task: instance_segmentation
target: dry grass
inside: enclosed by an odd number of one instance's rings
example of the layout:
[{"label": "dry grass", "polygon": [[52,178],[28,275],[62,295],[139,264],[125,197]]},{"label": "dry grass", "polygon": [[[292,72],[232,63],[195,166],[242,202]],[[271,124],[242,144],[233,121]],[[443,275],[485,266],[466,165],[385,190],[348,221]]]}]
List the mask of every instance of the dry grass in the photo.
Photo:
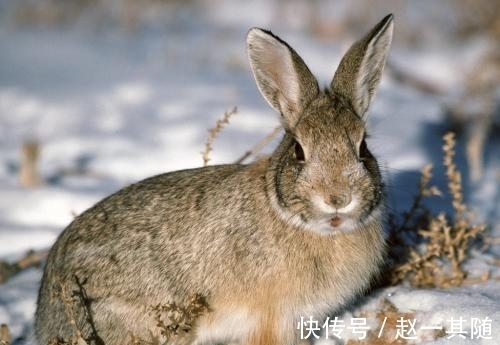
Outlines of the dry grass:
[{"label": "dry grass", "polygon": [[161,334],[168,340],[174,337],[183,335],[191,331],[197,319],[203,314],[209,311],[209,307],[205,297],[199,294],[197,294],[189,298],[187,305],[180,305],[176,303],[169,303],[165,305],[158,305],[152,308],[152,312],[157,323],[157,327],[161,329]]},{"label": "dry grass", "polygon": [[33,267],[41,267],[43,262],[46,258],[49,250],[34,251],[30,250],[20,259],[14,262],[3,261],[5,260],[0,261],[0,284],[7,282],[11,277],[26,269]]},{"label": "dry grass", "polygon": [[[188,299],[185,304],[171,303],[151,307],[151,314],[154,318],[156,322],[156,326],[164,338],[160,339],[154,337],[149,341],[139,338],[133,334],[129,334],[129,342],[125,341],[124,344],[135,345],[163,345],[174,339],[178,340],[182,343],[181,339],[191,331],[194,326],[197,319],[203,314],[209,311],[209,307],[205,297],[199,294],[195,294]],[[58,293],[53,297],[62,300],[65,307],[65,312],[68,318],[69,325],[73,331],[73,335],[70,339],[66,339],[59,337],[53,337],[48,341],[48,345],[105,345],[94,322],[93,314],[91,310],[92,297],[88,296],[85,287],[85,282],[76,277],[75,278],[74,290],[66,284],[60,284]],[[85,321],[85,327],[88,333],[86,338],[83,333],[76,320],[78,312],[84,313]]]},{"label": "dry grass", "polygon": [[10,331],[7,325],[5,324],[1,324],[0,327],[0,345],[9,345],[10,343]]},{"label": "dry grass", "polygon": [[229,118],[237,113],[237,107],[234,107],[230,110],[225,111],[222,117],[217,120],[215,127],[208,129],[209,134],[206,141],[204,151],[202,152],[203,166],[207,166],[210,159],[210,154],[213,149],[213,144],[218,134],[221,132],[225,125],[229,123]]},{"label": "dry grass", "polygon": [[394,285],[404,282],[416,287],[437,287],[444,288],[462,285],[468,277],[468,272],[464,269],[464,264],[471,256],[471,251],[487,227],[483,224],[474,224],[472,214],[465,204],[463,196],[461,175],[454,162],[455,149],[455,137],[453,133],[449,133],[444,136],[443,152],[449,191],[454,212],[453,217],[447,217],[443,212],[433,215],[421,205],[424,197],[440,194],[437,188],[427,186],[432,176],[430,165],[423,169],[419,192],[410,210],[405,216],[401,225],[392,229],[394,248],[391,253],[395,264],[391,272],[390,282]]},{"label": "dry grass", "polygon": [[77,324],[76,319],[78,303],[79,299],[80,300],[77,296],[76,291],[72,291],[68,284],[64,284],[60,282],[59,284],[59,288],[55,294],[52,298],[56,298],[61,300],[65,307],[65,311],[70,326],[73,330],[73,336],[69,339],[62,339],[59,335],[48,340],[48,345],[86,345],[87,343],[83,338],[82,333],[80,329]]},{"label": "dry grass", "polygon": [[38,171],[38,164],[40,153],[40,146],[37,141],[31,140],[23,143],[21,151],[20,168],[19,175],[19,179],[21,186],[26,187],[32,187],[40,185],[41,181]]}]

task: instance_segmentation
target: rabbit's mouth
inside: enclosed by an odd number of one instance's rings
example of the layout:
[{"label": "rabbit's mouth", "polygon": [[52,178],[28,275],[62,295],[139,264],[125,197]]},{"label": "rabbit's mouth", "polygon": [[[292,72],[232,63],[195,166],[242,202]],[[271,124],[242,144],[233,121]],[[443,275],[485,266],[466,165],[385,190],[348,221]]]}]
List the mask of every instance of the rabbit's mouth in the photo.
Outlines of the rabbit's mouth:
[{"label": "rabbit's mouth", "polygon": [[359,222],[353,217],[346,214],[341,213],[337,213],[329,218],[325,221],[333,232],[349,232],[354,230],[359,227]]},{"label": "rabbit's mouth", "polygon": [[343,222],[343,218],[337,215],[336,215],[330,219],[330,225],[334,228],[339,227]]},{"label": "rabbit's mouth", "polygon": [[378,219],[380,213],[375,209],[364,212],[358,196],[353,195],[350,202],[345,206],[338,208],[332,206],[326,203],[320,195],[312,195],[310,199],[311,201],[305,208],[302,204],[300,209],[294,212],[287,207],[289,205],[280,205],[275,197],[271,196],[271,202],[281,219],[292,226],[321,235],[328,236],[339,234],[345,234],[364,229],[366,224],[371,218]]},{"label": "rabbit's mouth", "polygon": [[330,228],[330,232],[338,232],[345,233],[364,228],[365,225],[374,219],[379,219],[381,214],[382,210],[381,204],[377,204],[375,207],[360,214],[357,212],[337,212],[328,214],[323,217],[320,221],[314,223],[319,224],[324,229],[328,227]]},{"label": "rabbit's mouth", "polygon": [[335,214],[330,214],[307,222],[306,228],[310,231],[324,235],[330,235],[344,233],[348,233],[360,228],[361,223],[354,216],[343,213],[337,213]]},{"label": "rabbit's mouth", "polygon": [[337,208],[325,202],[323,198],[318,195],[315,195],[311,197],[313,209],[312,219],[307,222],[309,226],[308,227],[313,229],[313,231],[325,234],[340,233],[350,232],[359,227],[360,223],[356,216],[358,207],[359,205],[358,198],[354,196],[348,204],[340,208]]}]

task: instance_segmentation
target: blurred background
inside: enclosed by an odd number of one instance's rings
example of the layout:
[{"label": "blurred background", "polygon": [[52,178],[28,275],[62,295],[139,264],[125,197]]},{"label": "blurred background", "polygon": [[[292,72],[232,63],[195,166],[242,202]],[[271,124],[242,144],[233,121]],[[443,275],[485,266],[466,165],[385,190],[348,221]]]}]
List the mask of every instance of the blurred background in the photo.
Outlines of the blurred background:
[{"label": "blurred background", "polygon": [[[12,262],[24,256],[28,250],[46,250],[72,218],[106,195],[132,182],[161,172],[201,166],[207,131],[225,111],[236,106],[238,110],[214,142],[209,164],[233,163],[252,146],[267,136],[279,123],[278,118],[260,96],[247,63],[245,40],[248,29],[257,26],[272,30],[296,49],[323,85],[328,84],[343,53],[359,38],[388,13],[395,14],[395,34],[389,62],[369,117],[370,146],[379,158],[388,186],[389,209],[393,212],[408,209],[417,190],[421,167],[428,163],[435,164],[435,183],[447,190],[442,164],[442,135],[450,129],[458,133],[457,163],[462,173],[466,201],[494,231],[500,230],[499,82],[500,78],[500,1],[482,0],[353,0],[269,1],[215,0],[0,0],[0,261]],[[29,274],[18,276],[0,285],[0,323],[9,323],[13,334],[21,340],[29,333],[41,271],[35,267]],[[270,152],[279,138],[275,138],[261,152]]]},{"label": "blurred background", "polygon": [[[322,82],[328,83],[340,56],[357,37],[388,13],[394,13],[396,20],[394,47],[387,70],[392,80],[439,98],[443,108],[443,120],[456,130],[463,131],[472,142],[468,154],[473,180],[480,180],[484,157],[484,148],[498,124],[498,116],[494,116],[497,107],[500,56],[500,2],[484,0],[414,1],[380,0],[333,1],[319,0],[306,1],[152,0],[137,1],[129,0],[0,0],[0,7],[0,122],[0,136],[4,149],[10,150],[26,141],[49,141],[65,130],[78,134],[95,125],[119,135],[121,131],[153,142],[150,131],[158,130],[156,122],[147,119],[160,116],[167,122],[184,112],[203,118],[200,123],[207,128],[225,108],[255,103],[256,94],[247,65],[244,42],[247,30],[253,26],[268,28],[292,42]],[[184,153],[178,157],[173,152],[175,165],[186,160]],[[83,152],[79,163],[91,163]],[[131,179],[143,176],[129,171]],[[222,159],[227,153],[219,151]],[[138,129],[138,123],[147,127]],[[188,167],[196,163],[189,160]]]}]

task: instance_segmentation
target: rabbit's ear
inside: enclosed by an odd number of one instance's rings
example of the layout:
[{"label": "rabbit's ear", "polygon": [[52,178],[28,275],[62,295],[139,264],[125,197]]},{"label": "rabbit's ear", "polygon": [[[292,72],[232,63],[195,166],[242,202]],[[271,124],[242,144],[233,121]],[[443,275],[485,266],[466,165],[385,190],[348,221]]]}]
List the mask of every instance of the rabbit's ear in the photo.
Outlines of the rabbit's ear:
[{"label": "rabbit's ear", "polygon": [[270,32],[258,28],[254,28],[249,31],[247,38],[247,51],[254,76],[259,89],[266,100],[274,109],[281,113],[286,126],[293,128],[305,106],[319,93],[319,88],[315,78],[299,55],[285,42]]},{"label": "rabbit's ear", "polygon": [[331,83],[331,90],[335,93],[345,98],[351,105],[356,113],[363,119],[372,100],[375,90],[379,83],[382,72],[384,68],[392,38],[393,32],[393,16],[391,13],[380,22],[364,37],[352,45],[342,59]]}]

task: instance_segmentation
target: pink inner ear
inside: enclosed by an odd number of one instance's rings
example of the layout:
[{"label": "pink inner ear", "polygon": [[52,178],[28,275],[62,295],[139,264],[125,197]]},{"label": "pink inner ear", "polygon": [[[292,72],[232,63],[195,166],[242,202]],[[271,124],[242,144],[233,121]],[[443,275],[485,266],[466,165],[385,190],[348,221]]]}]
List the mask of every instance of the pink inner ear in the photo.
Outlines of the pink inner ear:
[{"label": "pink inner ear", "polygon": [[260,75],[268,85],[277,92],[277,100],[279,104],[281,112],[285,112],[289,113],[298,111],[300,98],[300,88],[299,79],[295,70],[292,57],[289,48],[274,38],[266,35],[258,35],[252,42],[253,47],[258,53],[258,57],[254,61],[260,71]]},{"label": "pink inner ear", "polygon": [[288,50],[284,47],[279,47],[282,49],[275,49],[275,51],[269,54],[269,60],[266,61],[266,67],[269,73],[268,78],[271,83],[274,84],[279,94],[278,97],[278,101],[280,106],[281,112],[294,113],[298,111],[298,106],[300,91],[300,87],[299,82],[293,67],[293,63]]}]

